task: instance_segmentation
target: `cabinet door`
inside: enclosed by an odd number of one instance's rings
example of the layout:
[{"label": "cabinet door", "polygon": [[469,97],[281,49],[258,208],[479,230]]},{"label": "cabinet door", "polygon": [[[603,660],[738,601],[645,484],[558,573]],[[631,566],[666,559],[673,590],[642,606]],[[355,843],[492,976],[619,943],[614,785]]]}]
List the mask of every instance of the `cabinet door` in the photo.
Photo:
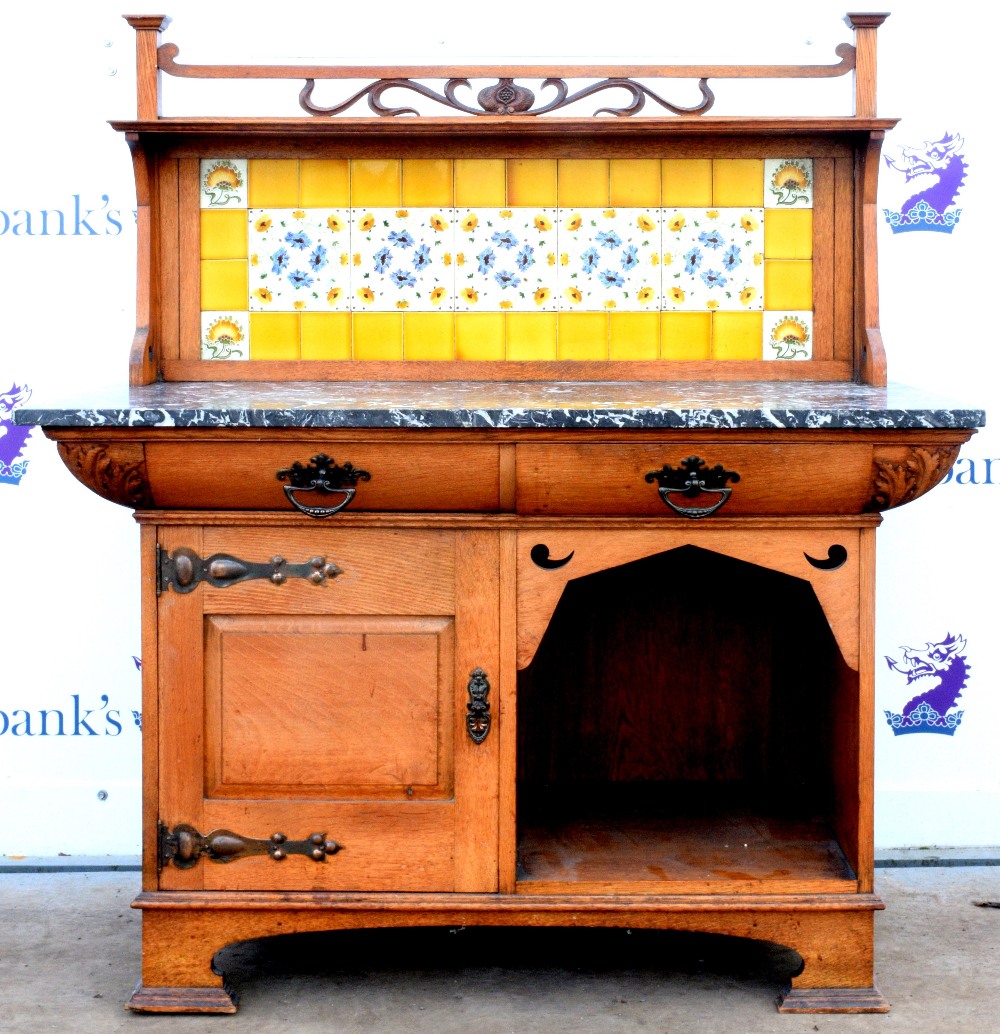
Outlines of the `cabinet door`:
[{"label": "cabinet door", "polygon": [[[497,889],[497,722],[478,743],[466,729],[470,703],[483,684],[476,671],[495,683],[498,670],[497,537],[493,533],[391,529],[168,527],[159,529],[160,556],[190,550],[202,559],[224,555],[265,566],[280,555],[286,579],[278,585],[266,576],[222,585],[203,580],[184,593],[164,586],[158,600],[158,815],[169,834],[186,825],[208,839],[196,842],[197,862],[182,869],[170,858],[159,874],[162,888],[396,891],[493,891]],[[318,585],[293,566],[317,557],[337,567]],[[318,833],[321,859],[310,857]]]}]

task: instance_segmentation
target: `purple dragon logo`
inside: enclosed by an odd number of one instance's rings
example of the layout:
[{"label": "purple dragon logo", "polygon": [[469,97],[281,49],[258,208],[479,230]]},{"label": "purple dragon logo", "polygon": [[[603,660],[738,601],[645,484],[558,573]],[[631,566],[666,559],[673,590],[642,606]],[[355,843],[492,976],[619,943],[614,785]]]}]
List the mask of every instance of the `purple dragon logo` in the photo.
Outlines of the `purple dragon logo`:
[{"label": "purple dragon logo", "polygon": [[964,142],[961,136],[947,133],[937,141],[925,141],[922,147],[901,146],[896,157],[886,155],[885,160],[888,167],[903,174],[908,185],[913,181],[922,188],[905,200],[898,211],[883,209],[894,234],[918,230],[951,233],[959,220],[962,209],[952,207],[964,182],[968,167],[963,154]]},{"label": "purple dragon logo", "polygon": [[970,668],[964,655],[966,640],[960,636],[954,636],[949,633],[940,643],[927,643],[924,650],[902,647],[903,659],[901,664],[886,655],[886,661],[891,669],[907,676],[907,687],[926,679],[934,679],[934,684],[909,700],[900,714],[884,711],[885,716],[895,735],[903,735],[917,732],[942,734],[952,736],[961,722],[964,711],[950,711],[958,706],[958,700],[966,686]]},{"label": "purple dragon logo", "polygon": [[18,485],[26,470],[27,460],[21,458],[21,453],[31,431],[30,426],[15,426],[13,422],[13,412],[16,407],[27,401],[31,394],[31,389],[13,384],[7,392],[0,394],[0,484]]}]

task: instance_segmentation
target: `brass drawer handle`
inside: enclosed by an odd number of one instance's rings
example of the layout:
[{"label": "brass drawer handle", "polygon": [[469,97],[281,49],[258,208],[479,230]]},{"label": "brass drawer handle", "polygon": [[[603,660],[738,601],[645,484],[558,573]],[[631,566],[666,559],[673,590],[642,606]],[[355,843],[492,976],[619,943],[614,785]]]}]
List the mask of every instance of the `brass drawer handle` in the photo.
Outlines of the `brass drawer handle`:
[{"label": "brass drawer handle", "polygon": [[[315,518],[329,517],[343,510],[355,496],[357,481],[371,481],[370,472],[356,468],[349,462],[339,465],[330,457],[325,454],[316,454],[308,466],[296,461],[290,467],[279,470],[276,475],[279,481],[289,481],[283,488],[286,496],[295,508],[308,516]],[[319,496],[338,495],[342,497],[334,506],[316,506],[301,502],[295,495],[301,492],[316,492]]]},{"label": "brass drawer handle", "polygon": [[[725,485],[727,481],[740,482],[740,475],[734,471],[727,471],[721,464],[709,469],[698,456],[691,456],[681,462],[679,470],[665,464],[660,471],[651,471],[645,475],[645,482],[652,483],[655,479],[659,484],[658,492],[664,503],[677,514],[694,520],[708,516],[723,506],[733,490]],[[679,505],[670,497],[675,495],[687,498],[695,498],[702,494],[712,494],[720,496],[712,505],[696,507]]]}]

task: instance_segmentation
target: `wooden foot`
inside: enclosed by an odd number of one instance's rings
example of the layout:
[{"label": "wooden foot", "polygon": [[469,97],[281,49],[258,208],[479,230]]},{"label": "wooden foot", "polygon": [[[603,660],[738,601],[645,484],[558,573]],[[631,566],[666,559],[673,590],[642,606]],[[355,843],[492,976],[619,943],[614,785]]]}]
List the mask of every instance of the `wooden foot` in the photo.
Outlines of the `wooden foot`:
[{"label": "wooden foot", "polygon": [[238,997],[226,984],[221,987],[147,987],[139,983],[125,1006],[133,1011],[151,1013],[236,1013]]},{"label": "wooden foot", "polygon": [[891,1006],[881,993],[877,980],[873,980],[871,987],[801,988],[795,988],[789,985],[777,999],[779,1013],[888,1013]]}]

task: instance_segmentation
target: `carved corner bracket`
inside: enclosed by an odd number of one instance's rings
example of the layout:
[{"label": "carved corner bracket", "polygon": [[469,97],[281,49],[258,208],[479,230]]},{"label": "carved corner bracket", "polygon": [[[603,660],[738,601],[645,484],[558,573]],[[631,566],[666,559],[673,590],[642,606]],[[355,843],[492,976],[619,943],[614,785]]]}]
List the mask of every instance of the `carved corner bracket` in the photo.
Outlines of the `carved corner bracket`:
[{"label": "carved corner bracket", "polygon": [[908,503],[928,492],[945,478],[957,458],[960,445],[927,448],[921,447],[876,451],[873,458],[871,497],[864,507],[864,512],[879,512]]},{"label": "carved corner bracket", "polygon": [[135,509],[151,508],[155,505],[149,484],[145,463],[144,445],[135,443],[76,443],[58,442],[58,451],[65,465],[78,480],[98,495],[112,502]]}]

